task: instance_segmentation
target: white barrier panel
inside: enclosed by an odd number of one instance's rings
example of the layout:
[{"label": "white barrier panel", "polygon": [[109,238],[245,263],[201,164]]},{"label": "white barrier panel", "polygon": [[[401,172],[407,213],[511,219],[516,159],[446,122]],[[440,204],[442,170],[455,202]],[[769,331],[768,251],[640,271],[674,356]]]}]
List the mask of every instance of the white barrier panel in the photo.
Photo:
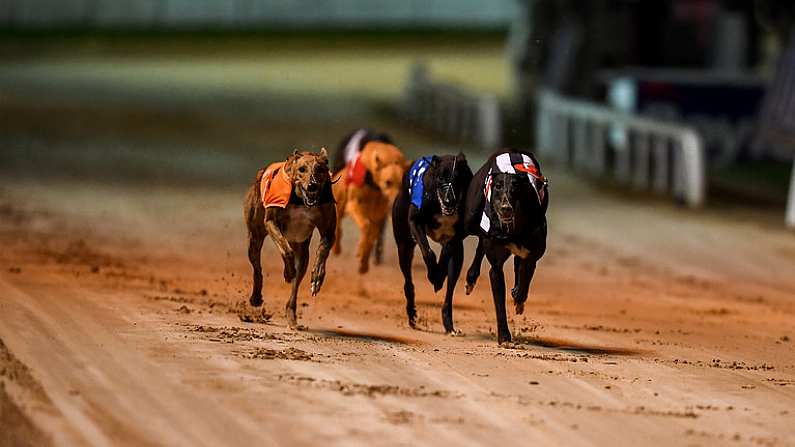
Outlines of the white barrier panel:
[{"label": "white barrier panel", "polygon": [[690,127],[664,123],[619,112],[604,106],[584,101],[569,99],[548,91],[539,91],[536,127],[536,146],[539,153],[560,163],[593,175],[609,175],[621,183],[640,189],[651,189],[657,192],[671,194],[691,207],[700,207],[704,204],[706,189],[704,148],[702,141],[697,132]]},{"label": "white barrier panel", "polygon": [[791,179],[789,191],[787,207],[786,214],[786,224],[790,229],[795,229],[795,158],[793,161],[793,166],[791,175]]},{"label": "white barrier panel", "polygon": [[474,93],[452,84],[431,81],[423,64],[415,64],[411,70],[404,95],[403,112],[415,123],[454,140],[474,143],[485,149],[492,150],[499,149],[502,129],[502,120],[498,98],[494,95]]}]

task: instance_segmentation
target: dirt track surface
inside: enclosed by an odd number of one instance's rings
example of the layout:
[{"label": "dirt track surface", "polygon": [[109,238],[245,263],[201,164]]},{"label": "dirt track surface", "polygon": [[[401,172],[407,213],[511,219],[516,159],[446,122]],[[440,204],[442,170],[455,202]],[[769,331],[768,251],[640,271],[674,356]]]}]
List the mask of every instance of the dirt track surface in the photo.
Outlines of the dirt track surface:
[{"label": "dirt track surface", "polygon": [[[310,299],[306,282],[299,297],[300,320],[309,331],[289,331],[282,313],[288,292],[273,243],[265,244],[265,309],[273,317],[264,322],[241,322],[237,306],[248,294],[250,276],[241,206],[247,181],[261,164],[281,157],[292,148],[330,144],[361,123],[392,131],[412,157],[430,150],[457,150],[375,112],[357,98],[284,97],[263,84],[230,91],[214,77],[209,88],[177,77],[127,80],[137,63],[113,60],[114,72],[100,80],[80,78],[96,71],[45,64],[33,73],[14,74],[13,63],[1,78],[0,123],[0,446],[11,445],[500,445],[716,445],[795,446],[795,237],[780,229],[780,213],[770,222],[756,209],[739,206],[692,212],[646,197],[627,197],[549,170],[552,182],[548,252],[537,270],[524,316],[510,316],[516,343],[498,347],[486,269],[472,297],[457,290],[453,315],[463,337],[444,336],[440,320],[441,297],[432,293],[417,255],[414,270],[421,331],[408,328],[394,246],[388,238],[385,263],[361,278],[356,272],[352,249],[359,236],[347,221],[343,255],[329,258],[327,281],[318,297]],[[370,52],[344,67],[361,70],[360,80],[372,79]],[[306,58],[296,58],[288,71],[301,72]],[[472,258],[473,241],[468,241],[466,263]],[[199,78],[203,70],[183,70]]]},{"label": "dirt track surface", "polygon": [[266,310],[274,316],[266,323],[241,323],[235,308],[248,291],[249,277],[240,207],[242,191],[106,186],[69,182],[15,182],[3,185],[0,236],[0,335],[9,353],[0,374],[13,407],[35,428],[9,422],[15,413],[4,410],[0,422],[53,440],[56,444],[203,445],[360,445],[475,444],[608,445],[793,445],[795,409],[794,241],[791,235],[761,226],[683,211],[663,205],[645,207],[591,191],[588,186],[557,174],[548,254],[539,267],[524,316],[511,318],[517,342],[502,348],[495,343],[493,310],[485,276],[471,297],[457,292],[454,317],[463,337],[443,336],[439,315],[441,301],[423,280],[423,267],[415,262],[421,331],[408,329],[403,312],[402,285],[392,244],[388,244],[386,263],[360,278],[352,267],[355,230],[347,223],[346,251],[330,259],[327,284],[315,300],[304,289],[299,299],[300,320],[310,330],[297,333],[286,328],[282,310],[287,295],[272,243],[265,244]]}]

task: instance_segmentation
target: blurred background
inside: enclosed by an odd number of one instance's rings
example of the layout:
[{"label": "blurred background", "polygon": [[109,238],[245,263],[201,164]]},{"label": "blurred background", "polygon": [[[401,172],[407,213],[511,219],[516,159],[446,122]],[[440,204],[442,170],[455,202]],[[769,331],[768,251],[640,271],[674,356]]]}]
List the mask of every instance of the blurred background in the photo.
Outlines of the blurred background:
[{"label": "blurred background", "polygon": [[477,163],[499,146],[530,147],[541,155],[542,163],[633,193],[627,200],[668,199],[694,207],[746,207],[784,222],[795,150],[795,9],[791,1],[662,0],[488,0],[4,0],[0,5],[0,173],[7,178],[41,177],[147,184],[205,184],[238,189],[249,181],[258,166],[283,157],[294,148],[335,147],[343,135],[360,126],[388,131],[409,155],[465,150]]}]

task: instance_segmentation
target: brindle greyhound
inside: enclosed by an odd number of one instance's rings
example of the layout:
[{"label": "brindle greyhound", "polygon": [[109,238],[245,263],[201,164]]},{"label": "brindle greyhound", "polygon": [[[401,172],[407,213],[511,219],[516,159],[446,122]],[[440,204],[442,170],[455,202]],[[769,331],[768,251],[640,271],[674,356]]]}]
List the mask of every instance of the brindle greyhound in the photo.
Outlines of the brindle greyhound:
[{"label": "brindle greyhound", "polygon": [[292,283],[291,295],[286,305],[286,315],[289,326],[297,330],[296,303],[299,286],[305,274],[309,260],[309,247],[314,228],[318,229],[321,238],[317,253],[317,258],[312,272],[310,290],[313,297],[317,295],[324,281],[326,260],[334,242],[336,222],[336,215],[326,149],[316,153],[295,151],[284,163],[277,163],[258,171],[255,181],[248,191],[244,207],[244,215],[249,233],[249,244],[248,255],[253,268],[253,285],[250,301],[251,306],[260,306],[262,302],[262,276],[260,260],[262,246],[266,236],[270,235],[279,250],[284,263],[284,280]]},{"label": "brindle greyhound", "polygon": [[[442,310],[442,318],[445,330],[449,334],[455,334],[452,312],[453,293],[463,264],[463,240],[466,235],[463,221],[465,193],[472,178],[472,173],[463,154],[441,156],[423,157],[413,162],[411,167],[404,177],[401,190],[393,205],[392,216],[393,231],[398,250],[400,268],[404,277],[404,291],[409,325],[414,329],[416,322],[415,296],[411,268],[415,245],[419,245],[427,270],[427,277],[434,287],[434,291],[440,290],[447,277],[447,289]],[[429,245],[428,236],[443,246],[438,264],[434,253]]]},{"label": "brindle greyhound", "polygon": [[549,201],[547,181],[541,173],[539,164],[532,153],[521,151],[503,151],[492,155],[474,176],[467,192],[465,220],[467,232],[479,238],[475,256],[467,274],[466,293],[471,293],[479,276],[483,256],[487,257],[491,266],[489,274],[498,327],[498,343],[511,341],[511,335],[507,322],[505,303],[505,283],[502,266],[510,256],[514,254],[515,287],[511,290],[517,314],[522,314],[537,262],[545,253],[547,228],[545,217]]}]

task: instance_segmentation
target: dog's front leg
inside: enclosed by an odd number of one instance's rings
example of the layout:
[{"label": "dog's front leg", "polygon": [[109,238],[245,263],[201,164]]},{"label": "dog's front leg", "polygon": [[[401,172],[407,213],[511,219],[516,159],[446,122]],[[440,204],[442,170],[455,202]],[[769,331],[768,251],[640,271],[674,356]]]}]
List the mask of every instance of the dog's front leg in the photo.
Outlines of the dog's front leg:
[{"label": "dog's front leg", "polygon": [[445,254],[442,256],[444,263],[440,260],[440,269],[446,271],[447,281],[447,288],[444,303],[442,309],[442,318],[446,334],[456,335],[453,322],[453,296],[455,287],[463,265],[464,251],[462,239],[456,237],[446,245],[444,250]]},{"label": "dog's front leg", "polygon": [[484,239],[479,237],[475,255],[467,272],[466,279],[466,288],[465,286],[466,295],[470,295],[474,288],[481,272],[482,261],[485,255]]},{"label": "dog's front leg", "polygon": [[491,265],[489,274],[496,316],[497,324],[498,343],[510,342],[512,338],[508,325],[505,304],[505,280],[503,272],[503,265],[511,253],[503,247],[495,243],[489,243],[486,248],[486,255]]},{"label": "dog's front leg", "polygon": [[284,278],[286,282],[291,282],[296,275],[295,260],[294,252],[285,236],[284,236],[276,223],[276,216],[279,208],[266,208],[265,225],[268,233],[271,237],[279,250],[283,260],[284,266]]},{"label": "dog's front leg", "polygon": [[536,265],[536,261],[533,259],[522,259],[518,257],[514,257],[515,285],[511,292],[517,314],[519,315],[523,314],[524,309],[524,305],[528,297],[529,290],[531,281],[535,271]]},{"label": "dog's front leg", "polygon": [[443,286],[444,276],[439,273],[439,266],[437,262],[436,256],[429,244],[424,227],[418,223],[419,211],[412,203],[409,207],[408,217],[409,227],[412,236],[419,247],[424,261],[426,265],[427,273],[427,277],[433,286],[435,292],[439,291]]},{"label": "dog's front leg", "polygon": [[[325,265],[331,249],[335,245],[336,223],[336,216],[332,215],[327,215],[322,220],[324,224],[317,228],[321,237],[317,253],[317,258],[312,272],[310,288],[312,296],[316,296],[319,292],[325,277]],[[329,214],[335,213],[335,208],[331,206]]]}]

